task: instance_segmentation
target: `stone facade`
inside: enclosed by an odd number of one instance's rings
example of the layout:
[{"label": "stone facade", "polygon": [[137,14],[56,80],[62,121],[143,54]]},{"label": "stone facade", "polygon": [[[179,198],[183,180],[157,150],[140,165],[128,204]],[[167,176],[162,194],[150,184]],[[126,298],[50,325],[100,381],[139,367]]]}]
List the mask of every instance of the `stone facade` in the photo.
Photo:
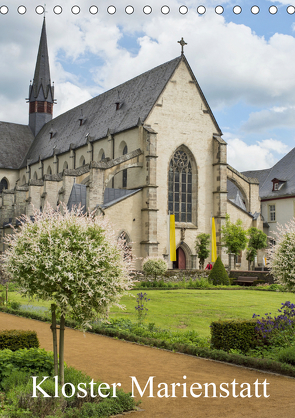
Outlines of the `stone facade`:
[{"label": "stone facade", "polygon": [[[2,168],[0,174],[9,180],[9,190],[3,190],[0,211],[0,225],[3,233],[9,232],[8,224],[23,213],[32,215],[33,207],[42,209],[47,202],[54,207],[61,202],[67,204],[74,182],[86,186],[86,206],[90,211],[94,210],[111,220],[118,236],[124,231],[137,259],[136,265],[137,269],[141,268],[142,259],[150,255],[162,255],[167,258],[168,249],[167,236],[168,194],[168,180],[169,168],[176,152],[180,151],[189,159],[192,184],[185,210],[191,211],[190,221],[179,219],[176,223],[176,244],[184,253],[186,269],[194,269],[199,266],[195,250],[196,235],[203,232],[211,234],[211,216],[215,216],[216,224],[218,253],[226,265],[228,258],[221,245],[221,228],[225,221],[225,217],[228,212],[233,220],[241,218],[245,227],[256,226],[261,228],[261,222],[254,219],[248,212],[259,211],[260,204],[258,192],[258,184],[242,175],[227,165],[226,143],[208,104],[184,56],[177,61],[175,69],[151,108],[143,123],[139,117],[137,125],[121,131],[109,129],[105,136],[97,139],[91,134],[86,133],[87,141],[78,145],[72,142],[67,151],[61,152],[56,145],[51,156],[33,161],[28,159],[26,165],[17,170],[10,171]],[[227,181],[229,177],[238,184],[247,198],[247,213],[227,201]],[[106,188],[120,189],[124,188],[135,192],[105,205],[104,193]],[[86,114],[77,128],[82,129],[87,122]],[[49,132],[48,140],[53,139],[56,134],[54,130]],[[246,260],[243,254],[241,267],[245,267]],[[173,263],[169,260],[169,269],[173,268]]]}]

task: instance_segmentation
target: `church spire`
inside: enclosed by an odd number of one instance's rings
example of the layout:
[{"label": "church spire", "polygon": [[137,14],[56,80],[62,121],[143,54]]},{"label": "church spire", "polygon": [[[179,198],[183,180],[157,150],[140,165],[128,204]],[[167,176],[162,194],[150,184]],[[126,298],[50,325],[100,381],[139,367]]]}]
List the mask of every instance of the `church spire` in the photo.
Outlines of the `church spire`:
[{"label": "church spire", "polygon": [[51,84],[48,52],[47,43],[46,28],[45,15],[44,17],[42,29],[39,46],[33,81],[29,88],[29,125],[35,137],[45,123],[46,123],[52,119],[54,96],[54,88]]}]

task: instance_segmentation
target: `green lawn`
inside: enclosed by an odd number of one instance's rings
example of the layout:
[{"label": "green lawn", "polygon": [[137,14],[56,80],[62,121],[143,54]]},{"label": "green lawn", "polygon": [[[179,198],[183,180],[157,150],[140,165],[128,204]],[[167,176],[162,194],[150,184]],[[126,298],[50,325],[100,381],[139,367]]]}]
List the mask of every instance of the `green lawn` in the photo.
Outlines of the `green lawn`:
[{"label": "green lawn", "polygon": [[[272,292],[244,290],[198,290],[180,289],[178,290],[147,290],[146,293],[151,300],[147,303],[148,310],[147,322],[154,322],[159,326],[164,328],[169,327],[175,329],[197,330],[201,336],[206,336],[210,335],[210,325],[212,321],[227,319],[250,319],[254,313],[262,315],[266,313],[278,314],[277,310],[280,306],[282,302],[289,300],[294,303],[295,301],[295,295],[291,293]],[[121,302],[126,306],[126,310],[122,312],[117,308],[112,308],[110,318],[119,317],[126,317],[132,320],[136,318],[135,313],[136,299],[129,297],[124,297]],[[139,291],[131,291],[136,295]]]},{"label": "green lawn", "polygon": [[[262,315],[265,313],[278,314],[277,310],[283,302],[288,301],[295,302],[295,295],[291,293],[272,292],[249,290],[191,290],[187,289],[171,290],[149,290],[145,291],[151,300],[147,303],[148,311],[146,322],[153,322],[158,326],[165,328],[189,330],[195,330],[199,332],[200,336],[210,336],[210,322],[221,319],[250,319],[254,313]],[[120,301],[126,306],[126,310],[122,311],[115,307],[111,309],[110,318],[128,318],[132,320],[136,320],[135,308],[136,304],[136,298],[126,296]],[[15,291],[8,294],[11,301],[15,300],[25,304],[50,307],[50,302],[45,302],[29,301],[22,298]],[[131,292],[135,296],[140,291],[136,290]]]}]

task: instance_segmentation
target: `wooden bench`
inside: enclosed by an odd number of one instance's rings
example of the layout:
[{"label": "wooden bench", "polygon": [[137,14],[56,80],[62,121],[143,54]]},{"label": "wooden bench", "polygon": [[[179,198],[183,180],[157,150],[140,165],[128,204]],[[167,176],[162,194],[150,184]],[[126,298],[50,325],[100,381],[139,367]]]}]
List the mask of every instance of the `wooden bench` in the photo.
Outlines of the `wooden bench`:
[{"label": "wooden bench", "polygon": [[258,280],[258,277],[252,277],[240,276],[236,281],[237,284],[247,285],[252,286],[250,285],[254,284],[254,282]]}]

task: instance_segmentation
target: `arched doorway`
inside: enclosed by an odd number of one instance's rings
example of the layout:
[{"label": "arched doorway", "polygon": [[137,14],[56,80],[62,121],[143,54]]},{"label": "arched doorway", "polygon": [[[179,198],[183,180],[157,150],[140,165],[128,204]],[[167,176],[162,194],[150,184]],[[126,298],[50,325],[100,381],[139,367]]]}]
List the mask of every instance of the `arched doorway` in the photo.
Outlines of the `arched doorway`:
[{"label": "arched doorway", "polygon": [[173,269],[186,269],[186,256],[184,250],[180,247],[178,247],[176,251],[176,260],[177,261],[173,262]]}]

